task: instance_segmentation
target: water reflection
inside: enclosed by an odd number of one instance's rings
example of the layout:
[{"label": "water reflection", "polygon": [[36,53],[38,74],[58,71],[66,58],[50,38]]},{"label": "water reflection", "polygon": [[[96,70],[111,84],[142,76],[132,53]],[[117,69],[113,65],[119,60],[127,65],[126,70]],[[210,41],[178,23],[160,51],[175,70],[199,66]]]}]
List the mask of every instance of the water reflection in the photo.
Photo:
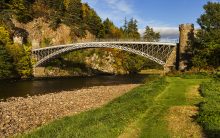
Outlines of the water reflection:
[{"label": "water reflection", "polygon": [[125,76],[105,76],[85,77],[75,77],[71,78],[53,79],[36,80],[22,81],[10,81],[12,80],[6,81],[0,81],[0,99],[5,99],[5,98],[22,96],[31,95],[35,95],[48,93],[65,91],[83,88],[85,87],[98,86],[102,86],[123,84],[140,83],[144,82],[144,81],[147,77],[147,75],[129,75]]}]

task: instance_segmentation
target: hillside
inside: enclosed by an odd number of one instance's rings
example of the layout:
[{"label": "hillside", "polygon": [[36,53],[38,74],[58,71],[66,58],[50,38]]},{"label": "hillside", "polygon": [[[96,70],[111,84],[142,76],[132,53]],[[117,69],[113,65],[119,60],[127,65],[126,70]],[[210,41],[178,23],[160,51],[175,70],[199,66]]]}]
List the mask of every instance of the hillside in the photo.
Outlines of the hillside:
[{"label": "hillside", "polygon": [[75,40],[78,38],[82,38],[86,36],[87,29],[89,32],[97,37],[101,37],[100,32],[102,25],[102,21],[100,17],[96,13],[93,9],[88,6],[88,4],[84,4],[79,0],[51,0],[47,1],[43,0],[31,0],[33,1],[25,0],[11,0],[7,1],[1,1],[1,24],[5,26],[12,36],[19,35],[24,37],[29,40],[38,39],[38,41],[42,41],[44,35],[42,32],[49,34],[54,33],[56,30],[59,35],[59,30],[65,30],[70,37],[66,39],[71,39],[71,41]]},{"label": "hillside", "polygon": [[[116,27],[113,22],[109,19],[102,21],[95,11],[86,3],[82,3],[81,0],[6,0],[0,1],[0,32],[3,52],[0,52],[0,56],[8,56],[8,61],[2,60],[3,65],[2,69],[7,68],[5,69],[9,71],[4,73],[0,74],[0,78],[15,77],[28,77],[32,76],[32,59],[30,59],[31,49],[55,45],[73,43],[79,41],[91,41],[95,39],[140,39],[140,34],[138,33],[137,22],[135,19],[125,20],[124,26],[120,28]],[[98,70],[102,72],[117,74],[121,74],[132,72],[136,72],[142,68],[148,60],[131,54],[120,51],[108,49],[108,50],[97,49],[95,50],[85,50],[78,52],[74,52],[63,56],[49,64],[43,70],[45,75],[52,74],[50,75],[57,74],[58,76],[66,74],[65,76],[73,75],[90,74],[91,70]],[[67,72],[63,73],[63,69],[69,72]],[[5,67],[8,62],[9,66]],[[92,59],[96,59],[95,63]],[[153,65],[151,61],[149,65]]]}]

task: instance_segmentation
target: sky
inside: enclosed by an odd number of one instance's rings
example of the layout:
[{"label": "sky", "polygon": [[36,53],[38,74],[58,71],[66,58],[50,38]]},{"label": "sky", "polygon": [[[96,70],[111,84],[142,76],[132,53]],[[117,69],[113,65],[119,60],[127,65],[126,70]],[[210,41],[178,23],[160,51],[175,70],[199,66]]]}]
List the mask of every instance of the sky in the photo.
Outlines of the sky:
[{"label": "sky", "polygon": [[124,21],[125,17],[129,20],[129,19],[133,18],[138,21],[139,32],[142,34],[144,31],[144,29],[147,25],[154,28],[155,31],[160,33],[163,39],[174,39],[178,38],[179,31],[178,26],[185,23],[193,23],[195,26],[195,28],[199,28],[199,26],[196,22],[202,13],[204,13],[203,6],[209,1],[220,2],[220,0],[82,0],[82,2],[87,3],[92,7],[103,20],[107,18],[113,21],[115,25],[119,27],[123,26]]}]

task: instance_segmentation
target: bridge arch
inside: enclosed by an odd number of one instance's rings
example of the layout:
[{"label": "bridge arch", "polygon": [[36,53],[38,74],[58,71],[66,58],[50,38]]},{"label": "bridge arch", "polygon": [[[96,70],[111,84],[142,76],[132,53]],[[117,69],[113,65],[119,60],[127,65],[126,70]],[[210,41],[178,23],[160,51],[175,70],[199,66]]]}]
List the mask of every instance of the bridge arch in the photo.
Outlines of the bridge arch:
[{"label": "bridge arch", "polygon": [[171,53],[175,52],[176,48],[176,44],[174,43],[168,43],[148,42],[89,42],[85,43],[79,43],[64,45],[53,46],[49,47],[36,49],[32,51],[32,53],[36,60],[37,61],[34,67],[38,67],[44,65],[46,62],[59,56],[76,50],[91,48],[110,48],[117,49],[125,51],[139,55],[149,59],[163,66],[167,66],[169,60],[171,55],[174,55]]}]

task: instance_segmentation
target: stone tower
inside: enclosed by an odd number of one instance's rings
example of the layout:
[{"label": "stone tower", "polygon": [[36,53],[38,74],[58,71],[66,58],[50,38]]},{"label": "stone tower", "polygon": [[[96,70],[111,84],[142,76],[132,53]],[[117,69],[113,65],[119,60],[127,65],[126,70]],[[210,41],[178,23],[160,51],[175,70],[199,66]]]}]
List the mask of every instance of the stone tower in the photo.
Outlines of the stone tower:
[{"label": "stone tower", "polygon": [[191,54],[189,50],[191,45],[192,45],[194,38],[194,25],[192,24],[181,24],[179,27],[180,34],[179,37],[179,44],[177,50],[177,69],[181,71],[184,71],[188,69],[188,66],[190,63],[191,58]]}]

